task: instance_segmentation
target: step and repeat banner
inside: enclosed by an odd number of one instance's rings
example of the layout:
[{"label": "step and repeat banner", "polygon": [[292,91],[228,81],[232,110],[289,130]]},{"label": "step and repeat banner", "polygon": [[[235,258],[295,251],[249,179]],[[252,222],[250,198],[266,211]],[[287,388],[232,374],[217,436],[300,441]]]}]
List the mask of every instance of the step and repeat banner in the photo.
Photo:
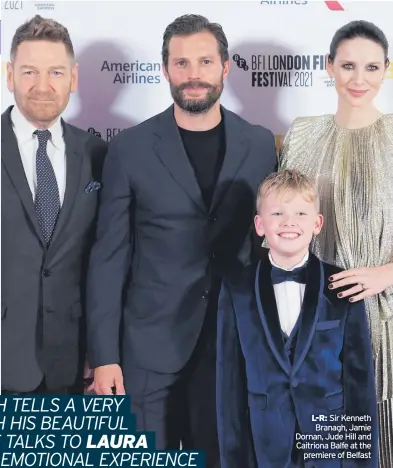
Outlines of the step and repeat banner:
[{"label": "step and repeat banner", "polygon": [[[278,145],[294,118],[335,112],[337,100],[334,84],[326,73],[326,57],[332,37],[337,29],[351,20],[362,19],[374,22],[386,33],[390,43],[390,54],[393,63],[393,2],[389,1],[307,1],[303,0],[285,1],[147,1],[64,1],[46,2],[9,0],[2,2],[2,112],[13,102],[13,95],[6,89],[5,68],[13,35],[18,26],[36,14],[53,18],[65,25],[70,33],[80,67],[79,90],[72,96],[64,116],[66,120],[82,128],[98,134],[107,141],[126,127],[132,126],[163,110],[172,103],[169,87],[162,73],[161,60],[162,35],[167,25],[178,16],[188,13],[202,14],[210,20],[221,24],[228,38],[232,65],[222,98],[223,105],[250,121],[270,128],[276,135]],[[376,103],[381,111],[387,113],[393,112],[393,64],[388,71]]]}]

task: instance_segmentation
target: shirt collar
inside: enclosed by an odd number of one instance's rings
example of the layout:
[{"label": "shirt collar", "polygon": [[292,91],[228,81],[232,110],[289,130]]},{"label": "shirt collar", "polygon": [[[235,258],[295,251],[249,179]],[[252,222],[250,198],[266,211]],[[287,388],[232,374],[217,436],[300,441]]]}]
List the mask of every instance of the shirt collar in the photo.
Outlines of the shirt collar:
[{"label": "shirt collar", "polygon": [[269,259],[272,265],[283,270],[290,271],[291,271],[304,265],[307,261],[309,257],[309,250],[303,258],[298,264],[289,269],[285,268],[282,267],[274,262],[271,255],[270,250],[268,255],[269,257]]},{"label": "shirt collar", "polygon": [[[28,142],[34,137],[33,133],[38,128],[28,121],[23,115],[17,105],[15,105],[11,111],[11,119],[13,124],[14,130],[18,140],[23,144]],[[58,148],[61,141],[63,137],[63,128],[59,117],[48,130],[50,130],[51,134],[51,143]]]}]

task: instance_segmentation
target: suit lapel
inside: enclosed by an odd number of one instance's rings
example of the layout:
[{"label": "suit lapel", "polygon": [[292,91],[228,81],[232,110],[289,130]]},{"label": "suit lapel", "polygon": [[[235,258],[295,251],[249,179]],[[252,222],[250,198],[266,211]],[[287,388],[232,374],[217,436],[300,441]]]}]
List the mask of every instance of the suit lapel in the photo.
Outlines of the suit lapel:
[{"label": "suit lapel", "polygon": [[156,128],[154,132],[158,138],[154,145],[155,152],[163,164],[171,174],[174,180],[178,183],[191,199],[202,211],[207,212],[206,207],[194,172],[184,148],[183,144],[173,113],[173,105],[159,116]]},{"label": "suit lapel", "polygon": [[77,194],[80,183],[81,172],[83,159],[81,150],[78,150],[77,143],[77,137],[74,133],[71,127],[62,120],[62,124],[64,133],[64,137],[66,154],[66,185],[63,204],[61,208],[58,220],[55,229],[51,243],[49,247],[49,251],[52,249],[61,234],[71,214],[72,210]]},{"label": "suit lapel", "polygon": [[276,302],[274,293],[274,289],[271,280],[271,264],[269,260],[265,258],[259,262],[256,272],[255,283],[255,291],[257,302],[257,306],[262,323],[269,345],[273,352],[277,360],[285,372],[290,375],[290,363],[289,358],[285,351],[281,330]]},{"label": "suit lapel", "polygon": [[306,284],[302,308],[302,312],[295,352],[294,356],[293,373],[295,373],[304,359],[310,347],[318,318],[319,312],[319,305],[324,289],[324,277],[321,264],[317,257],[310,253],[307,269]]},{"label": "suit lapel", "polygon": [[242,132],[242,127],[239,123],[236,116],[222,107],[221,108],[224,118],[226,147],[226,151],[222,167],[218,177],[216,187],[211,205],[210,212],[213,212],[223,200],[233,182],[238,171],[247,155],[248,146],[246,144],[246,140]]},{"label": "suit lapel", "polygon": [[13,128],[10,114],[13,106],[10,106],[2,115],[1,123],[2,127],[1,157],[6,170],[20,198],[28,218],[39,240],[44,248],[46,247],[38,221],[36,213],[32,194],[27,180],[19,151],[17,140]]}]

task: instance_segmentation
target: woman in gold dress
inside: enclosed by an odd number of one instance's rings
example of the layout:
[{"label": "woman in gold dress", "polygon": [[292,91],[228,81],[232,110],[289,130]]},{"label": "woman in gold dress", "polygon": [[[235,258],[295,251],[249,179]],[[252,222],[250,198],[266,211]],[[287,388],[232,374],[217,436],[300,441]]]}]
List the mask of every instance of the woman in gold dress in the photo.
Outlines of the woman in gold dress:
[{"label": "woman in gold dress", "polygon": [[321,199],[321,211],[325,219],[324,227],[320,235],[313,240],[312,249],[316,255],[324,261],[337,265],[345,270],[331,278],[331,289],[341,286],[348,286],[341,300],[357,301],[364,299],[368,315],[375,363],[376,388],[378,400],[380,437],[380,468],[393,468],[393,114],[383,115],[374,107],[373,100],[380,89],[388,64],[388,42],[383,32],[370,22],[354,21],[340,28],[332,39],[328,61],[328,73],[334,80],[338,98],[337,112],[333,115],[298,118],[294,121],[284,140],[280,156],[280,169],[295,168],[314,178],[319,188]]}]

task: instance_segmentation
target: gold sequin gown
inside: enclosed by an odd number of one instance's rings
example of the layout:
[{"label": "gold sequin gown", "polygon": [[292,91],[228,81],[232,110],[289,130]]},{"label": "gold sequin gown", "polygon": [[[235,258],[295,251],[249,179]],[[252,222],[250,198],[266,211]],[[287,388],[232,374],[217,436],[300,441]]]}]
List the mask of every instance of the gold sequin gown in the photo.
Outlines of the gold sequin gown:
[{"label": "gold sequin gown", "polygon": [[[393,262],[393,113],[383,116],[370,126],[359,129],[345,129],[337,126],[333,115],[299,118],[295,120],[284,139],[279,158],[279,169],[296,168],[316,181],[321,199],[321,212],[324,216],[324,225],[322,231],[312,242],[311,249],[322,260],[345,269],[378,266]],[[369,322],[375,362],[380,434],[380,468],[393,468],[393,286],[381,293],[365,300]]]}]

